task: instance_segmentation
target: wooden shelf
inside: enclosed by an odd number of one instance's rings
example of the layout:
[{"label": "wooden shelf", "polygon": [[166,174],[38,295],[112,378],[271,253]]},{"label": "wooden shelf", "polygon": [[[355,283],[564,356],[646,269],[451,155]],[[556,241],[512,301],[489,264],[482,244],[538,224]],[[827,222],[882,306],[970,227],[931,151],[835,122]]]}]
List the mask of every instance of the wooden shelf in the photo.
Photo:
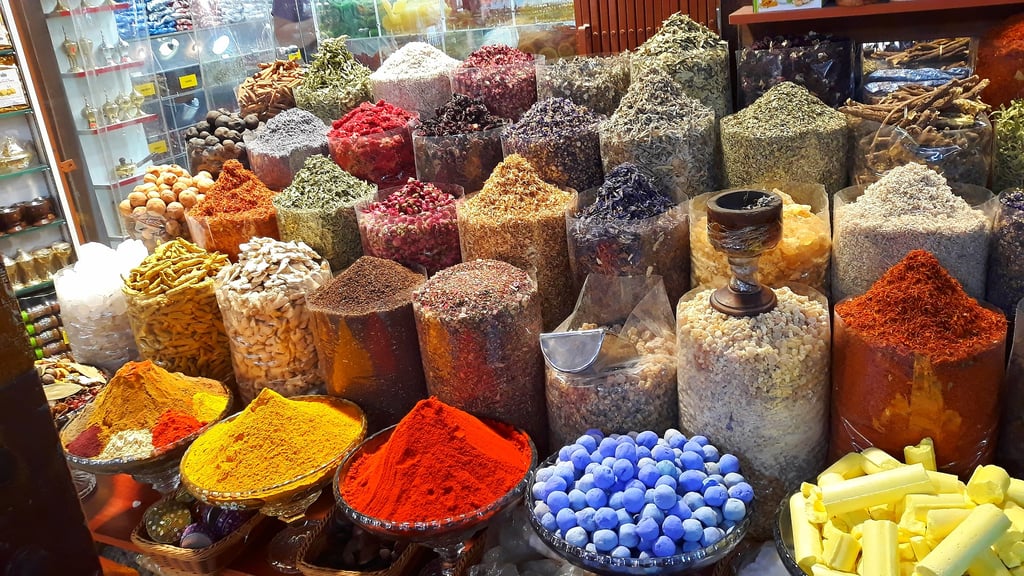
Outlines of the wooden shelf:
[{"label": "wooden shelf", "polygon": [[980,36],[1009,17],[1024,12],[1024,0],[907,0],[852,7],[830,5],[820,8],[762,12],[754,14],[751,6],[741,7],[730,14],[729,23],[736,26],[740,46],[748,46],[757,39],[776,35],[803,34],[810,30],[848,38],[857,43],[899,40],[929,40],[934,38]]},{"label": "wooden shelf", "polygon": [[[730,14],[729,23],[733,25],[744,25],[782,22],[807,21],[869,16],[905,14],[963,9],[974,9],[983,7],[1019,5],[1024,9],[1024,4],[1019,0],[910,0],[873,4],[855,7],[847,7],[831,5],[820,8],[753,12],[752,6],[745,6]],[[906,25],[912,26],[913,22],[907,21]]]}]

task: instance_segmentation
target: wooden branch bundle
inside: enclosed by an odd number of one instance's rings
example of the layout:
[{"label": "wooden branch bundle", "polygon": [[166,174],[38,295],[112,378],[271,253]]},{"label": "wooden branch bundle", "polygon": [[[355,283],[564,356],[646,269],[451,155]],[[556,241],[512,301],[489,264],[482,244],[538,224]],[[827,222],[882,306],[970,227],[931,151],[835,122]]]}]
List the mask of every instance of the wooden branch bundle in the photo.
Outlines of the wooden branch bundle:
[{"label": "wooden branch bundle", "polygon": [[256,114],[262,122],[283,111],[295,107],[293,88],[301,83],[304,71],[297,62],[278,60],[271,63],[261,63],[259,72],[248,78],[240,85],[238,92],[238,100],[242,116]]},{"label": "wooden branch bundle", "polygon": [[957,115],[974,116],[989,109],[988,105],[980,101],[980,94],[990,81],[972,76],[963,80],[955,79],[944,85],[936,87],[926,87],[918,85],[906,86],[890,94],[877,104],[865,104],[850,100],[839,110],[851,116],[880,123],[885,126],[898,126],[905,129],[914,126],[923,129],[934,124],[944,116]]}]

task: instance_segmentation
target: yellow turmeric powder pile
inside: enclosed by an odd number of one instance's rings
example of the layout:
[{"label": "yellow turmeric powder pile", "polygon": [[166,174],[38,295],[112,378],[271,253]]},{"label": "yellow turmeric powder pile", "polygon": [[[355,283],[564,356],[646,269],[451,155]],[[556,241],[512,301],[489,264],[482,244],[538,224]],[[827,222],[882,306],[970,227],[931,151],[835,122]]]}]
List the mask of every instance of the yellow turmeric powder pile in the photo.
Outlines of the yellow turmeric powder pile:
[{"label": "yellow turmeric powder pile", "polygon": [[[222,385],[214,380],[186,376],[180,373],[171,373],[148,360],[140,362],[129,362],[116,372],[107,385],[98,395],[86,426],[99,426],[99,437],[104,443],[117,432],[133,430],[151,430],[163,414],[169,410],[184,412],[203,422],[209,422],[220,416],[227,404],[228,396]],[[193,399],[199,393],[219,398],[219,410],[210,418],[210,410],[198,411]]]},{"label": "yellow turmeric powder pile", "polygon": [[193,443],[181,464],[183,476],[194,486],[203,490],[222,492],[245,492],[269,488],[312,472],[342,456],[362,438],[365,432],[365,420],[361,411],[353,405],[340,406],[320,402],[287,399],[269,389],[264,390],[234,419],[210,428]]}]

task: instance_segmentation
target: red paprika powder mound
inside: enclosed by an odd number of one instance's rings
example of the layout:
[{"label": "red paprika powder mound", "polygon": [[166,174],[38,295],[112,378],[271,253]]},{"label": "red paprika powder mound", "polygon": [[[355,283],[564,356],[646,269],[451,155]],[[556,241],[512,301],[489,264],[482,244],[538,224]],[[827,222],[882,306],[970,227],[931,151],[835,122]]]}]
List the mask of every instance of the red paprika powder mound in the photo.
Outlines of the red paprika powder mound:
[{"label": "red paprika powder mound", "polygon": [[382,100],[374,104],[364,102],[341,118],[333,122],[333,127],[328,133],[328,146],[332,159],[342,168],[351,174],[382,187],[402,184],[409,178],[415,176],[415,159],[412,143],[410,123],[418,116]]},{"label": "red paprika powder mound", "polygon": [[989,30],[979,44],[975,75],[991,81],[982,93],[982,100],[993,107],[1009,104],[1014,99],[1024,96],[1024,15],[1016,15]]},{"label": "red paprika powder mound", "polygon": [[239,245],[254,237],[267,237],[279,239],[276,211],[272,201],[276,193],[270,189],[251,171],[246,169],[236,159],[225,162],[215,184],[206,194],[205,198],[186,212],[191,237],[202,247],[210,251],[218,251],[225,254],[233,261],[238,261]]},{"label": "red paprika powder mound", "polygon": [[341,118],[332,122],[332,129],[327,136],[344,137],[352,135],[363,135],[380,133],[404,126],[416,117],[414,114],[380,99],[376,104],[364,102]]},{"label": "red paprika powder mound", "polygon": [[864,295],[836,304],[836,311],[850,328],[869,340],[904,351],[926,355],[934,362],[961,360],[991,346],[1006,335],[1007,322],[1003,314],[983,307],[965,292],[958,281],[949,274],[932,254],[923,250],[915,250],[890,269]]},{"label": "red paprika powder mound", "polygon": [[157,448],[168,445],[188,436],[205,425],[189,414],[173,410],[168,410],[161,415],[152,429],[153,445]]},{"label": "red paprika powder mound", "polygon": [[341,485],[342,496],[352,508],[369,516],[393,522],[435,521],[467,514],[493,504],[522,480],[531,464],[531,449],[526,435],[505,424],[484,422],[467,413],[443,403],[435,398],[418,401],[412,411],[399,422],[388,441],[376,452],[360,457],[349,470]]},{"label": "red paprika powder mound", "polygon": [[904,446],[917,444],[923,437],[933,438],[939,470],[967,476],[977,465],[991,462],[997,428],[1001,387],[1004,376],[1007,321],[1001,312],[986,309],[968,295],[932,254],[916,249],[888,271],[864,295],[837,303],[832,358],[833,385],[830,451],[833,460],[848,452],[874,446],[901,457]]},{"label": "red paprika powder mound", "polygon": [[104,446],[100,439],[100,427],[94,424],[88,427],[82,432],[71,442],[67,444],[66,448],[67,452],[73,455],[84,458],[93,458],[99,455],[102,451]]}]

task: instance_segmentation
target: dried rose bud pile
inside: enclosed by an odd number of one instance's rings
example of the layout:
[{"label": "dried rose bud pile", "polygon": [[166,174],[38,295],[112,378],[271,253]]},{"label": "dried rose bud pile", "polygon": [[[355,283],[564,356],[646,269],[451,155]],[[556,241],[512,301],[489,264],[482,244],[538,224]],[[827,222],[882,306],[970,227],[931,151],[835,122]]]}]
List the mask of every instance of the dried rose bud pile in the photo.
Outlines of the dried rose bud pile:
[{"label": "dried rose bud pile", "polygon": [[363,243],[363,250],[366,255],[393,260],[410,267],[423,266],[429,275],[460,262],[461,255],[456,214],[456,196],[433,185],[410,178],[406,184],[392,193],[383,200],[370,204],[359,211],[359,226]]}]

